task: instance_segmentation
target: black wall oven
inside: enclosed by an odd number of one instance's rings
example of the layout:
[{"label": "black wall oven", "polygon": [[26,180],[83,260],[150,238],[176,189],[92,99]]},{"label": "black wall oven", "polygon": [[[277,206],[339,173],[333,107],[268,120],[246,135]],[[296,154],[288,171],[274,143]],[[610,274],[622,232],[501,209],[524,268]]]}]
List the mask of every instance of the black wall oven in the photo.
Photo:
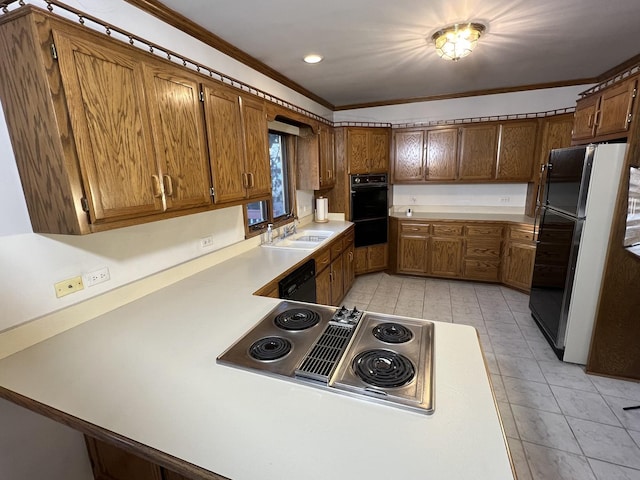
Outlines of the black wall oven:
[{"label": "black wall oven", "polygon": [[355,225],[355,247],[359,247],[378,244],[387,242],[388,236],[388,186],[386,174],[371,174],[367,175],[350,175],[351,204],[351,220]]}]

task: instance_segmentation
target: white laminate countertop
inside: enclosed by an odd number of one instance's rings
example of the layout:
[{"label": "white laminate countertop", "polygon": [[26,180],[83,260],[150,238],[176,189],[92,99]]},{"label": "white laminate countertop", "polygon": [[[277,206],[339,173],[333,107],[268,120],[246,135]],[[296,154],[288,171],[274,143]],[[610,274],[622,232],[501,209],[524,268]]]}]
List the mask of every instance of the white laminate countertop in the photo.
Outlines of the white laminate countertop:
[{"label": "white laminate countertop", "polygon": [[[276,305],[277,299],[253,296],[254,291],[304,258],[309,252],[256,248],[78,326],[0,361],[0,386],[85,421],[234,480],[379,480],[386,479],[509,480],[514,479],[505,440],[475,329],[466,326],[435,322],[435,413],[425,415],[215,363],[218,356]],[[331,222],[316,228],[343,231],[349,222]]]}]

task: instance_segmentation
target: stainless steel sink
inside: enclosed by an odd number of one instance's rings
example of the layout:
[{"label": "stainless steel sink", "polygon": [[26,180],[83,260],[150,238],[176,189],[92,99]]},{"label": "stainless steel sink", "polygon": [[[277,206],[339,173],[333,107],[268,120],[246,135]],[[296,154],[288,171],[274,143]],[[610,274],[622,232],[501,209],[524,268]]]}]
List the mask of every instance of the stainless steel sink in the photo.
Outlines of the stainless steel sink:
[{"label": "stainless steel sink", "polygon": [[304,230],[284,238],[275,238],[271,244],[262,244],[263,247],[270,248],[305,250],[313,250],[333,236],[336,232],[324,230]]}]

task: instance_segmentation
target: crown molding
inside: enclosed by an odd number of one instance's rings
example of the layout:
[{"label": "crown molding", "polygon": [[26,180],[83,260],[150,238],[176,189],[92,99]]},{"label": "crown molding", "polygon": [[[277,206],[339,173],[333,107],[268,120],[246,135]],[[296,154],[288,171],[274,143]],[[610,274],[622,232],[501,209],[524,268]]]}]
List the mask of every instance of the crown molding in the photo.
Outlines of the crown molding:
[{"label": "crown molding", "polygon": [[465,92],[399,99],[385,101],[343,105],[336,106],[334,111],[339,111],[366,108],[432,101],[478,96],[508,93],[532,90],[598,83],[598,78],[587,78],[565,81],[552,82],[519,86],[469,91]]}]

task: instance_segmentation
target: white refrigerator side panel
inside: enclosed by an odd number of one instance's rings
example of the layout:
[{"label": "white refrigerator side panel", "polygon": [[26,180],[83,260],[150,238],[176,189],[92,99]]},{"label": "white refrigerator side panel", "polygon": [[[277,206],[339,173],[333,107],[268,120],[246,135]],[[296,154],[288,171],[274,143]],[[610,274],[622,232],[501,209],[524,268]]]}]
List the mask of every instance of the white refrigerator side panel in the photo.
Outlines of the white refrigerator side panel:
[{"label": "white refrigerator side panel", "polygon": [[598,145],[595,153],[586,206],[586,217],[577,260],[572,298],[569,310],[565,343],[564,361],[584,365],[587,361],[591,339],[599,297],[612,222],[627,145],[623,144]]}]

